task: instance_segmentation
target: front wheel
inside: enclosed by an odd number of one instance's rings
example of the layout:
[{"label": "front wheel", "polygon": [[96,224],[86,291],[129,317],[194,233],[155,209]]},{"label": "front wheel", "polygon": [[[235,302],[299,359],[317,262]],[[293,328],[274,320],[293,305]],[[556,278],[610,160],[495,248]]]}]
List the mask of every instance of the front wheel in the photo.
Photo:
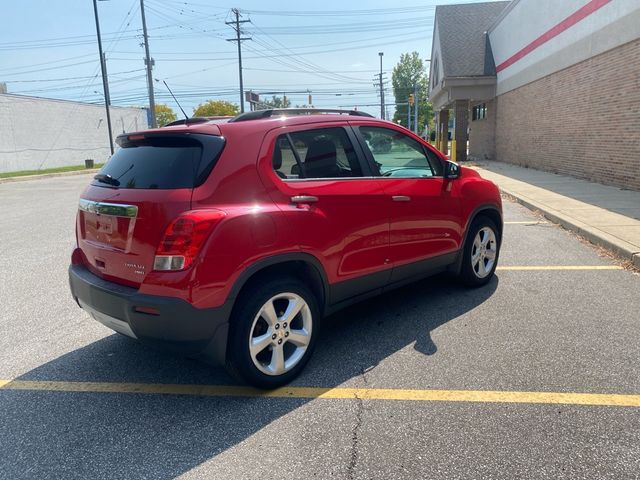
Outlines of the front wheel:
[{"label": "front wheel", "polygon": [[315,297],[299,280],[291,278],[275,278],[260,284],[254,283],[254,288],[250,287],[238,300],[237,306],[232,317],[227,359],[227,367],[232,374],[247,383],[260,388],[275,388],[286,384],[299,374],[311,356],[318,335],[320,315]]},{"label": "front wheel", "polygon": [[473,287],[485,285],[490,281],[495,271],[498,261],[500,246],[499,236],[497,228],[494,222],[490,219],[481,215],[473,221],[470,227],[464,249],[460,277],[465,284]]}]

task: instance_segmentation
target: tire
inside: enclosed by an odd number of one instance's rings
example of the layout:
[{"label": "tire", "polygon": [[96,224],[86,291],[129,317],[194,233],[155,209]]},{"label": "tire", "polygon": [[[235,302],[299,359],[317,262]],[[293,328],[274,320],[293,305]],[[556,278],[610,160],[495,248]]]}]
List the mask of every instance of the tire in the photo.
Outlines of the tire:
[{"label": "tire", "polygon": [[241,381],[256,387],[266,389],[277,388],[290,382],[303,370],[314,349],[320,326],[320,313],[317,300],[308,288],[297,279],[289,277],[282,278],[268,278],[265,282],[253,282],[237,300],[232,316],[227,351],[227,368],[230,373]]},{"label": "tire", "polygon": [[500,247],[500,237],[495,222],[484,216],[478,216],[472,223],[469,229],[464,248],[460,278],[464,284],[470,287],[477,287],[485,285],[492,279],[498,262]]}]

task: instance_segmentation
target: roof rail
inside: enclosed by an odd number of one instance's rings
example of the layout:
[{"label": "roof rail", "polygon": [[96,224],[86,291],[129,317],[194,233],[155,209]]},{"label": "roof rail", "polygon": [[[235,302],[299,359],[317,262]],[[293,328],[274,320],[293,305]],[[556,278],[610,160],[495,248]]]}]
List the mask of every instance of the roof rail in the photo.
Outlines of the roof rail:
[{"label": "roof rail", "polygon": [[206,117],[189,117],[191,118],[177,120],[166,124],[165,123],[164,127],[179,125],[187,125],[207,122],[211,120],[210,119]]},{"label": "roof rail", "polygon": [[373,116],[365,112],[354,110],[328,109],[300,108],[281,108],[279,109],[271,109],[248,112],[239,115],[228,121],[231,122],[236,122],[261,119],[267,118],[278,115],[286,115],[290,114],[297,115],[324,114],[329,113],[350,115],[354,116],[373,117]]}]

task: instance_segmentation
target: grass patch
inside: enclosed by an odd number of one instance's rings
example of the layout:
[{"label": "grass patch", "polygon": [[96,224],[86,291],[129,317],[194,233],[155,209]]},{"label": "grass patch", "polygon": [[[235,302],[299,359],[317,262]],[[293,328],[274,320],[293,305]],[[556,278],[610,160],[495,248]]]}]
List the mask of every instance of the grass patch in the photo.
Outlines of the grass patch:
[{"label": "grass patch", "polygon": [[[84,170],[86,169],[84,165],[76,165],[74,166],[69,166],[53,168],[36,170],[27,170],[11,172],[0,173],[0,178],[6,178],[24,176],[39,175],[44,174],[55,173],[59,173]],[[97,163],[93,168],[100,168],[105,164],[101,163]]]}]

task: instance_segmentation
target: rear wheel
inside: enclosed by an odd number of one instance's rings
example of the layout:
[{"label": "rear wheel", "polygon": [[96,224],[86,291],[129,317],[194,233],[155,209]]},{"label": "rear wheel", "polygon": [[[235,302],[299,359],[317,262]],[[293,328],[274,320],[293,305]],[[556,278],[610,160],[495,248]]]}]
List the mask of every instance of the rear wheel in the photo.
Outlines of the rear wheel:
[{"label": "rear wheel", "polygon": [[498,261],[500,246],[498,231],[494,222],[490,219],[481,215],[473,221],[470,227],[463,254],[462,268],[460,276],[463,282],[469,286],[479,286],[487,284],[491,279],[495,271]]},{"label": "rear wheel", "polygon": [[245,382],[260,388],[274,388],[286,384],[299,374],[311,356],[318,334],[320,313],[314,295],[299,280],[292,278],[274,278],[261,284],[253,283],[237,301],[237,306],[232,317],[227,359],[227,367],[232,374]]}]

